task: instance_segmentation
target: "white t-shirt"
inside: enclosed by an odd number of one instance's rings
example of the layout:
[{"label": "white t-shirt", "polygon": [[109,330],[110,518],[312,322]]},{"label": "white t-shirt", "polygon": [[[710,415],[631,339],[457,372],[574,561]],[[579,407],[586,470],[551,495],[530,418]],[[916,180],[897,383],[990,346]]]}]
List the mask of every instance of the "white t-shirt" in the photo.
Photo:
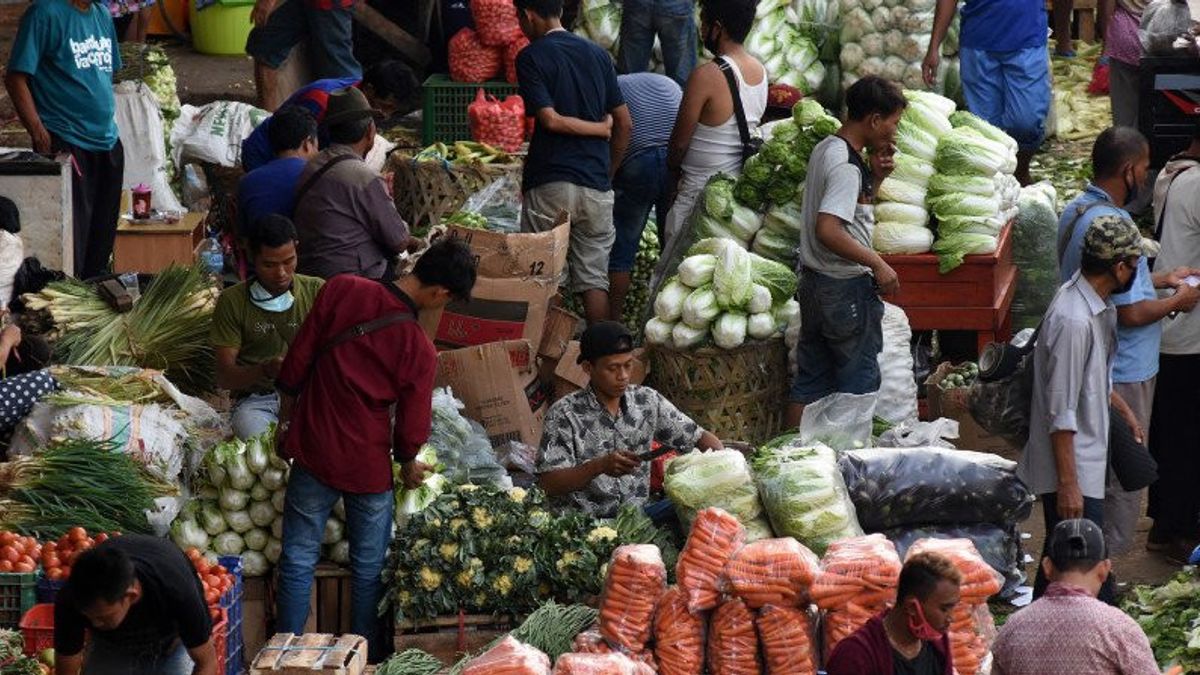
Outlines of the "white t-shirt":
[{"label": "white t-shirt", "polygon": [[[1157,180],[1154,192],[1154,211],[1157,218],[1162,213],[1161,251],[1155,263],[1155,270],[1168,271],[1180,266],[1200,268],[1200,169],[1195,161],[1169,162]],[[1194,311],[1163,320],[1160,353],[1175,355],[1200,354],[1200,311]]]}]

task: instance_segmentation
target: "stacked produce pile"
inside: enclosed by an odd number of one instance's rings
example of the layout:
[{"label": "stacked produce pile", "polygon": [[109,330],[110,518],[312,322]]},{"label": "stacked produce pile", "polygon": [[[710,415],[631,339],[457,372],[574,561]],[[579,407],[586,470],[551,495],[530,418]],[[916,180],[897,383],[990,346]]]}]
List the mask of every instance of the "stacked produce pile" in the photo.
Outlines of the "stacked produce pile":
[{"label": "stacked produce pile", "polygon": [[779,438],[760,448],[753,463],[758,491],[775,535],[793,537],[822,554],[833,541],[862,534],[833,451],[824,445],[803,446],[798,443],[796,434]]},{"label": "stacked produce pile", "polygon": [[1178,666],[1183,673],[1200,672],[1200,578],[1195,567],[1186,567],[1166,583],[1160,586],[1136,586],[1124,602],[1123,609],[1136,620],[1149,639],[1156,659],[1163,668]]},{"label": "stacked produce pile", "polygon": [[961,573],[960,600],[952,612],[949,633],[954,667],[961,675],[974,675],[980,671],[995,635],[995,627],[987,603],[988,599],[1001,590],[1001,579],[997,572],[986,564],[969,539],[923,539],[915,542],[907,551],[906,560],[917,554],[928,552],[938,554],[951,561]]},{"label": "stacked produce pile", "polygon": [[919,537],[946,538],[970,537],[987,563],[1006,580],[1009,589],[1024,580],[1016,524],[1027,518],[1032,508],[1033,497],[1015,474],[1015,463],[991,454],[939,448],[875,448],[870,450],[843,452],[839,464],[859,521],[865,531],[885,534],[902,549]]},{"label": "stacked produce pile", "polygon": [[837,17],[837,0],[764,0],[756,7],[756,19],[746,44],[747,50],[763,62],[773,83],[789,85],[809,96],[819,90],[826,76],[826,66],[820,59],[822,50],[834,27]]},{"label": "stacked produce pile", "polygon": [[[609,51],[615,58],[618,48],[622,11],[621,3],[614,0],[580,0],[579,7],[579,16],[575,32]],[[656,38],[655,45],[656,55],[660,48]]]},{"label": "stacked produce pile", "polygon": [[695,451],[671,459],[666,465],[663,486],[685,528],[690,528],[698,512],[709,507],[718,507],[732,514],[746,530],[747,538],[752,541],[772,536],[771,527],[767,521],[749,467],[743,454],[736,450],[727,449],[703,452]]},{"label": "stacked produce pile", "polygon": [[1043,181],[1021,188],[1017,203],[1018,213],[1013,232],[1013,262],[1020,271],[1012,307],[1014,330],[1036,327],[1047,309],[1059,285],[1057,251],[1058,229],[1058,207],[1057,190],[1048,182]]},{"label": "stacked produce pile", "polygon": [[701,346],[709,341],[723,349],[732,349],[742,345],[748,339],[769,339],[782,334],[793,314],[799,313],[798,304],[792,298],[796,289],[796,275],[785,266],[747,251],[726,239],[711,238],[695,243],[679,266],[677,275],[669,280],[660,291],[654,302],[655,314],[645,325],[645,339],[649,344],[670,345],[677,349],[689,349]]},{"label": "stacked produce pile", "polygon": [[[934,0],[841,0],[841,47],[842,89],[846,88],[865,75],[878,75],[901,83],[908,89],[925,89],[921,66],[930,44],[935,4]],[[958,81],[957,62],[952,58],[943,58],[935,87],[936,91],[955,90]],[[942,47],[942,53],[948,57],[958,53],[957,29],[950,31]]]},{"label": "stacked produce pile", "polygon": [[933,165],[939,139],[952,128],[948,119],[955,108],[953,101],[935,94],[906,90],[908,105],[897,128],[896,142],[895,169],[880,185],[875,214],[876,222],[872,244],[879,252],[891,254],[915,254],[929,252],[933,242],[926,202],[929,183],[935,172]]},{"label": "stacked produce pile", "polygon": [[[759,211],[769,204],[781,206],[802,200],[808,161],[815,146],[824,138],[835,133],[840,126],[840,121],[826,112],[819,103],[811,99],[805,99],[793,106],[791,119],[772,124],[770,136],[764,143],[759,153],[747,160],[734,188],[733,195],[740,205]],[[736,232],[748,247],[756,232]],[[719,229],[706,236],[719,236]],[[774,251],[774,246],[760,245]],[[789,230],[778,234],[792,234]],[[788,260],[792,253],[787,250]]]},{"label": "stacked produce pile", "polygon": [[207,560],[199,549],[193,548],[187,548],[185,553],[201,581],[206,603],[210,610],[211,617],[214,624],[218,623],[220,618],[220,600],[228,591],[232,590],[236,582],[236,577],[221,564]]},{"label": "stacked produce pile", "polygon": [[20,631],[7,629],[0,629],[0,671],[0,675],[50,675],[54,672],[55,660],[55,653],[52,648],[46,649],[34,657],[25,654],[25,641]]},{"label": "stacked produce pile", "polygon": [[622,323],[636,333],[640,333],[644,320],[650,311],[649,292],[651,277],[659,259],[659,248],[660,244],[654,219],[652,216],[643,231],[631,276],[629,291],[625,298]]},{"label": "stacked produce pile", "polygon": [[529,42],[520,29],[513,0],[471,0],[470,7],[475,29],[463,28],[452,36],[449,42],[449,68],[452,80],[466,82],[483,82],[503,74],[510,83],[516,83],[515,64],[516,56]]},{"label": "stacked produce pile", "polygon": [[1047,136],[1066,140],[1092,139],[1111,125],[1111,101],[1109,96],[1089,90],[1096,64],[1102,53],[1103,44],[1099,42],[1092,44],[1077,42],[1075,46],[1076,55],[1071,58],[1056,57],[1053,52],[1054,46],[1049,44],[1054,97],[1051,118],[1047,125]]},{"label": "stacked produce pile", "polygon": [[839,641],[849,636],[872,618],[894,603],[901,566],[900,558],[891,542],[879,533],[837,541],[830,545],[821,561],[821,571],[817,576],[811,591],[813,602],[824,611],[825,649],[830,652]]},{"label": "stacked produce pile", "polygon": [[958,111],[949,116],[954,129],[939,139],[935,164],[938,173],[930,180],[929,210],[937,217],[938,236],[932,248],[939,256],[939,270],[944,273],[960,266],[964,255],[990,253],[995,251],[1001,229],[1017,215],[1016,203],[1021,188],[1011,173],[1016,169],[1016,142],[1003,132],[967,111]]}]

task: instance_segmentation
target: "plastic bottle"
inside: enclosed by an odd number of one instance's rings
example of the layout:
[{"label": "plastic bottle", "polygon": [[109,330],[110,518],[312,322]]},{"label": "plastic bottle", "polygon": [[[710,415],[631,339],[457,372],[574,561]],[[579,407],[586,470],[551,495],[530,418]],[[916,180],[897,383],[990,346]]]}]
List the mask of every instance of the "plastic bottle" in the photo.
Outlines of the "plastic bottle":
[{"label": "plastic bottle", "polygon": [[202,241],[197,251],[197,261],[202,267],[205,273],[214,279],[219,280],[223,273],[224,265],[224,258],[223,249],[218,240],[214,237],[210,237]]}]

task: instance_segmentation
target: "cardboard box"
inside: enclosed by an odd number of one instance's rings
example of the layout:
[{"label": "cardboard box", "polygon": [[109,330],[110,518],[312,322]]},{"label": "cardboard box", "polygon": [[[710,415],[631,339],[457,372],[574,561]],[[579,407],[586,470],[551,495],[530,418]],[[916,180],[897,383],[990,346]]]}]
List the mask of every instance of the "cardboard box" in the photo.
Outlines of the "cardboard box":
[{"label": "cardboard box", "polygon": [[[554,371],[555,377],[554,389],[552,402],[587,386],[589,382],[589,378],[582,365],[577,363],[580,347],[578,341],[571,341],[567,347]],[[649,372],[649,360],[643,348],[634,349],[634,360],[631,378],[633,384],[643,384]]]},{"label": "cardboard box", "polygon": [[515,440],[536,447],[540,440],[548,398],[538,376],[535,350],[528,340],[511,340],[440,352],[436,386],[449,386],[456,397],[464,403],[463,415],[483,425],[494,447]]},{"label": "cardboard box", "polygon": [[553,306],[548,310],[542,337],[538,351],[538,355],[551,361],[557,361],[561,359],[568,346],[576,335],[579,327],[582,322],[582,318],[558,306]]},{"label": "cardboard box", "polygon": [[494,278],[526,278],[547,277],[558,280],[566,268],[570,229],[570,218],[564,210],[558,214],[554,228],[548,231],[536,233],[504,233],[473,229],[452,225],[447,228],[447,235],[465,240],[476,257],[478,276]]},{"label": "cardboard box", "polygon": [[420,320],[422,326],[439,350],[454,349],[502,341],[523,339],[540,346],[551,298],[557,293],[557,280],[545,278],[514,279],[478,277],[469,302],[453,301],[440,311],[422,313]]},{"label": "cardboard box", "polygon": [[327,675],[363,675],[367,664],[367,641],[362,637],[350,634],[335,636],[331,634],[306,634],[276,633],[266,644],[256,657],[250,671],[252,675],[264,675],[268,673],[283,675],[307,675],[313,673],[323,673]]},{"label": "cardboard box", "polygon": [[975,420],[970,412],[968,402],[968,388],[956,388],[944,391],[937,386],[941,381],[955,366],[949,362],[944,362],[926,379],[926,394],[930,419],[945,417],[959,422],[959,438],[953,441],[959,449],[1002,454],[1011,453],[1017,450],[1003,438],[986,432]]}]

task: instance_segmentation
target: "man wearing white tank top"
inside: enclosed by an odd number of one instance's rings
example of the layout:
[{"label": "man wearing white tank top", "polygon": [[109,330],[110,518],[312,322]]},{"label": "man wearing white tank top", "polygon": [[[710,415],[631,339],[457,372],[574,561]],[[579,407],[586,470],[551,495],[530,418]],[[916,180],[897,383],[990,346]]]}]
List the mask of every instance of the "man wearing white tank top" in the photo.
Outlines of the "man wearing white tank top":
[{"label": "man wearing white tank top", "polygon": [[743,44],[754,21],[757,0],[701,0],[701,20],[700,33],[706,49],[717,58],[695,69],[688,80],[669,144],[667,163],[676,192],[665,230],[667,241],[671,241],[682,231],[691,214],[696,198],[710,177],[719,172],[740,175],[743,161],[743,145],[735,115],[730,86],[717,61],[722,59],[730,64],[735,77],[750,133],[754,134],[766,109],[768,82],[765,67],[744,49]]}]

